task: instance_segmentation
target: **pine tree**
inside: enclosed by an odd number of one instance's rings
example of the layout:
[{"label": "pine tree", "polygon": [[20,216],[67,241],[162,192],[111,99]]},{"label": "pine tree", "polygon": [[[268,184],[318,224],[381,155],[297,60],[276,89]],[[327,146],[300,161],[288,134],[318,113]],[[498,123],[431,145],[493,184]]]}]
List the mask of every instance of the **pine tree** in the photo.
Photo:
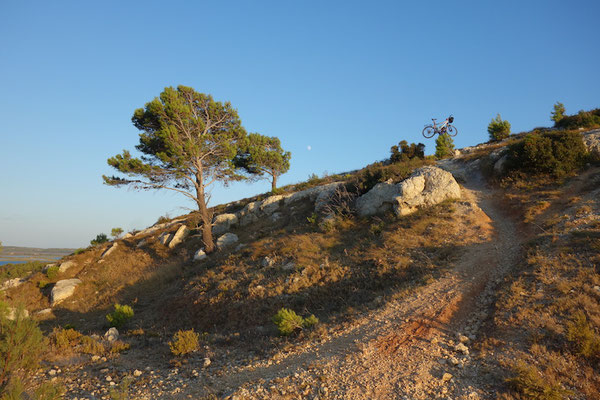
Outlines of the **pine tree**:
[{"label": "pine tree", "polygon": [[564,115],[566,110],[563,104],[559,102],[557,102],[554,106],[551,115],[551,120],[554,121],[555,125],[561,120],[563,119],[565,115]]},{"label": "pine tree", "polygon": [[436,150],[435,154],[436,158],[440,159],[448,157],[452,155],[454,151],[454,143],[452,138],[446,133],[438,134],[438,138],[436,140]]}]

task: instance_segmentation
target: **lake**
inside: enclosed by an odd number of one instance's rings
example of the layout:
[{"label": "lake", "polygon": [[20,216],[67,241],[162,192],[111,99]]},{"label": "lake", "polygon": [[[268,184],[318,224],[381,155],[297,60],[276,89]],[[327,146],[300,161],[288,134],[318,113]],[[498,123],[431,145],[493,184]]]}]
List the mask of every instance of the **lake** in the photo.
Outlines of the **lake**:
[{"label": "lake", "polygon": [[0,261],[0,266],[8,264],[15,264],[28,262],[26,261]]}]

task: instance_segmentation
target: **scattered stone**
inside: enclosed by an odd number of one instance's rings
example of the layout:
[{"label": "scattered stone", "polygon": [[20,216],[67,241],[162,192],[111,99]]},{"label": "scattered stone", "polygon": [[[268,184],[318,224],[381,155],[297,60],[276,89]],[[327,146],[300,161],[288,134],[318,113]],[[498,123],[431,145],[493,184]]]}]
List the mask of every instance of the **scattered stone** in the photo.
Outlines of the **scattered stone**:
[{"label": "scattered stone", "polygon": [[59,268],[59,272],[62,273],[66,272],[66,271],[74,266],[76,266],[76,264],[74,261],[70,260],[71,261],[68,261],[61,263]]},{"label": "scattered stone", "polygon": [[55,369],[51,369],[48,371],[48,375],[51,376],[55,376],[57,375],[57,371]]},{"label": "scattered stone", "polygon": [[597,291],[595,292],[600,292],[600,286],[597,286],[597,285],[593,287],[593,290]]},{"label": "scattered stone", "polygon": [[186,239],[190,232],[189,228],[185,225],[181,225],[175,233],[170,241],[168,245],[168,247],[172,249],[181,243]]},{"label": "scattered stone", "polygon": [[442,382],[446,382],[451,380],[453,377],[453,375],[449,373],[444,373],[442,377]]},{"label": "scattered stone", "polygon": [[590,153],[600,156],[600,129],[596,129],[582,134],[583,140],[584,143]]},{"label": "scattered stone", "polygon": [[111,343],[117,340],[119,336],[119,332],[118,331],[115,327],[111,327],[105,334],[104,336],[105,340],[106,340]]},{"label": "scattered stone", "polygon": [[241,226],[245,226],[257,221],[258,221],[258,215],[262,202],[258,201],[249,203],[237,214],[240,227]]},{"label": "scattered stone", "polygon": [[458,335],[457,333],[457,337],[460,343],[466,344],[467,343],[470,341],[469,337],[466,336],[459,333]]},{"label": "scattered stone", "polygon": [[211,363],[211,359],[207,357],[205,357],[203,361],[203,365],[204,367],[208,367]]},{"label": "scattered stone", "polygon": [[93,355],[91,358],[92,363],[93,362],[96,362],[100,360],[100,356],[96,355]]},{"label": "scattered stone", "polygon": [[51,314],[52,310],[51,308],[47,308],[42,310],[41,310],[35,313],[35,315],[42,316],[48,315]]},{"label": "scattered stone", "polygon": [[238,236],[232,233],[226,233],[217,239],[216,244],[218,248],[222,250],[223,249],[232,245],[238,242],[239,239]]},{"label": "scattered stone", "polygon": [[193,260],[195,261],[199,261],[204,259],[207,258],[207,255],[203,249],[199,249],[194,255]]},{"label": "scattered stone", "polygon": [[142,375],[142,371],[136,369],[135,371],[134,369],[133,375],[134,377],[138,377]]},{"label": "scattered stone", "polygon": [[266,256],[262,259],[261,264],[261,266],[264,267],[272,267],[275,263],[275,261],[271,258],[267,256]]},{"label": "scattered stone", "polygon": [[289,272],[294,270],[296,266],[294,262],[288,262],[288,263],[282,266],[282,270],[287,271]]},{"label": "scattered stone", "polygon": [[51,306],[55,306],[69,297],[74,294],[75,288],[83,282],[78,279],[74,278],[72,279],[61,280],[56,283],[51,292]]},{"label": "scattered stone", "polygon": [[469,350],[467,346],[466,346],[462,343],[458,343],[454,348],[455,351],[460,352],[466,355],[470,354],[469,353]]},{"label": "scattered stone", "polygon": [[112,377],[109,375],[108,376],[107,375],[105,379],[107,382],[111,382],[112,381]]},{"label": "scattered stone", "polygon": [[449,359],[450,363],[455,366],[456,366],[460,363],[458,359],[453,356],[450,356]]},{"label": "scattered stone", "polygon": [[137,245],[137,246],[135,247],[140,248],[146,245],[147,244],[147,240],[146,239],[142,239]]}]

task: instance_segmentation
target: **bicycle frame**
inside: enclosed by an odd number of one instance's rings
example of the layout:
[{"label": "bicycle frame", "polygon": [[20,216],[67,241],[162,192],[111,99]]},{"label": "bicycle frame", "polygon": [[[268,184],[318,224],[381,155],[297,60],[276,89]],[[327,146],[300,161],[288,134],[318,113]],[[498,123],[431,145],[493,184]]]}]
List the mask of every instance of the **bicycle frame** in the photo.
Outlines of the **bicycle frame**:
[{"label": "bicycle frame", "polygon": [[449,123],[449,119],[447,117],[442,124],[438,127],[436,123],[436,119],[432,119],[433,123],[433,127],[435,132],[438,133],[442,131],[442,129],[446,127]]}]

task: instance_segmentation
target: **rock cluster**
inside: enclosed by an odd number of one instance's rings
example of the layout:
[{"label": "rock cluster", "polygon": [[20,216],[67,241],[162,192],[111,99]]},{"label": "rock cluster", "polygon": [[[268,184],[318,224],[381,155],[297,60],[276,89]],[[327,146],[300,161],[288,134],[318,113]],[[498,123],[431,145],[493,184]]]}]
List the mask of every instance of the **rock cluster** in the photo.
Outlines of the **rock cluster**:
[{"label": "rock cluster", "polygon": [[358,214],[363,217],[382,213],[391,209],[399,216],[405,215],[415,212],[418,208],[437,204],[447,199],[457,199],[461,197],[460,188],[452,175],[448,172],[436,167],[430,166],[416,169],[409,178],[397,184],[389,181],[377,184],[373,189],[357,199],[356,205]]},{"label": "rock cluster", "polygon": [[55,306],[69,297],[74,293],[75,289],[82,281],[78,279],[74,278],[74,279],[61,280],[56,283],[51,292],[51,306]]}]

